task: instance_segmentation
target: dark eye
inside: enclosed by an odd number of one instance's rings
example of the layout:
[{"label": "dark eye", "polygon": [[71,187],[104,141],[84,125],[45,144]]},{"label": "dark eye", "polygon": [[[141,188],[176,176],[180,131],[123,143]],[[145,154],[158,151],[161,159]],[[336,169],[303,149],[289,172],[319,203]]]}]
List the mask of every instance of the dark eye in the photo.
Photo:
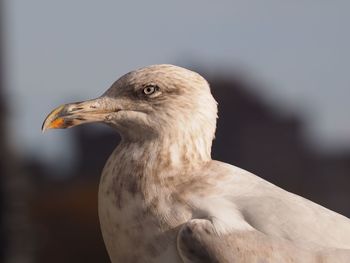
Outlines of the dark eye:
[{"label": "dark eye", "polygon": [[153,94],[156,90],[156,86],[150,85],[145,87],[144,86],[143,92],[145,95],[149,95]]}]

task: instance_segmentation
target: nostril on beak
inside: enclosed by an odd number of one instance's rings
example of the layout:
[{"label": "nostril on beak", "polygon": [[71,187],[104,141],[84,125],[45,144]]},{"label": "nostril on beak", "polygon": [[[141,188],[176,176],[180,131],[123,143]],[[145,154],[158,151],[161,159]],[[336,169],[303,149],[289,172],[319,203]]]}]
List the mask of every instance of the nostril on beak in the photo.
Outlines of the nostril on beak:
[{"label": "nostril on beak", "polygon": [[70,110],[72,111],[78,111],[83,109],[83,107],[75,107]]}]

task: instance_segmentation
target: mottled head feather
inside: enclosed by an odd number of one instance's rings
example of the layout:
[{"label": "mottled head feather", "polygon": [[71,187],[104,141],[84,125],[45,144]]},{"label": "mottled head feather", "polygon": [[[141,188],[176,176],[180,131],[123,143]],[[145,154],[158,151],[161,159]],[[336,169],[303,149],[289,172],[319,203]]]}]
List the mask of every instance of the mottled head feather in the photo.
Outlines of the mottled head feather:
[{"label": "mottled head feather", "polygon": [[[130,72],[118,79],[104,95],[104,97],[108,98],[122,109],[115,117],[112,121],[115,126],[126,140],[142,141],[155,138],[158,140],[168,141],[170,148],[173,141],[182,140],[184,144],[195,145],[194,149],[210,157],[210,151],[216,128],[217,108],[217,104],[211,94],[208,82],[199,74],[184,68],[172,65],[153,65]],[[144,88],[150,86],[155,87],[155,93],[148,95],[144,94]]]}]

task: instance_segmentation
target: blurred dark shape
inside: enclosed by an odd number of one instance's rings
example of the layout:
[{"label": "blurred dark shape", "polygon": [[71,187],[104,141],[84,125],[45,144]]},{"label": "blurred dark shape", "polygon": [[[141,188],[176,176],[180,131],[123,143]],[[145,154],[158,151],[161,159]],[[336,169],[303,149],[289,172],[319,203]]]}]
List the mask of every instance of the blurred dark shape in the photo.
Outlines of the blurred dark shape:
[{"label": "blurred dark shape", "polygon": [[[230,163],[250,171],[290,191],[308,198],[329,208],[349,216],[350,210],[348,203],[350,194],[347,188],[350,182],[350,154],[334,155],[326,155],[318,153],[304,142],[302,131],[303,124],[298,117],[280,113],[280,110],[274,108],[253,92],[255,88],[239,75],[233,75],[229,77],[211,78],[212,91],[219,104],[219,113],[218,128],[213,148],[213,158]],[[51,179],[48,171],[58,167],[47,167],[38,160],[27,160],[25,168],[26,173],[31,172],[33,183],[36,187],[31,200],[31,214],[35,227],[38,245],[36,262],[108,262],[108,257],[106,253],[99,228],[97,213],[97,200],[98,184],[100,173],[106,160],[119,141],[117,133],[109,128],[94,129],[91,125],[71,129],[73,135],[78,154],[75,166],[70,175],[63,180]]]},{"label": "blurred dark shape", "polygon": [[120,138],[117,132],[108,127],[97,127],[100,129],[94,129],[91,124],[88,127],[84,126],[79,126],[74,130],[74,134],[76,143],[77,153],[77,159],[74,174],[77,176],[82,176],[84,181],[88,176],[94,179],[99,178],[96,174],[98,175],[101,171],[106,160],[112,152],[116,147],[119,142]]},{"label": "blurred dark shape", "polygon": [[0,262],[4,262],[4,255],[6,248],[7,244],[5,240],[6,235],[5,231],[4,220],[4,183],[5,179],[4,179],[6,172],[5,164],[7,151],[5,144],[5,106],[3,94],[4,77],[3,60],[3,49],[2,45],[3,41],[3,20],[1,15],[3,8],[1,0],[0,3],[0,176],[1,174],[0,181]]},{"label": "blurred dark shape", "polygon": [[34,262],[35,237],[29,216],[29,211],[28,198],[30,194],[31,186],[27,177],[27,172],[22,169],[20,158],[14,154],[8,143],[9,141],[9,132],[7,124],[9,113],[7,101],[5,97],[5,78],[4,49],[5,51],[3,34],[4,30],[4,2],[0,0],[0,176],[0,258],[0,262],[15,263],[19,263]]},{"label": "blurred dark shape", "polygon": [[[103,243],[102,236],[99,225],[97,207],[97,198],[99,178],[101,171],[106,160],[119,141],[119,137],[117,133],[106,127],[103,129],[94,129],[94,125],[89,125],[89,127],[81,126],[71,130],[75,140],[74,140],[77,151],[77,157],[76,164],[67,179],[63,180],[57,180],[50,179],[49,169],[41,164],[39,160],[31,160],[26,165],[26,170],[32,171],[36,187],[31,204],[32,209],[31,213],[32,219],[36,224],[36,230],[38,234],[38,254],[35,262],[48,262],[52,263],[67,262],[110,262]],[[62,177],[67,178],[67,174]],[[52,170],[56,167],[50,167]]]},{"label": "blurred dark shape", "polygon": [[4,95],[5,85],[4,42],[3,36],[4,28],[3,1],[0,0],[0,90],[0,179],[0,262],[19,263],[33,262],[33,253],[34,242],[29,242],[33,235],[29,217],[27,198],[30,190],[30,186],[26,177],[26,173],[20,170],[20,164],[19,160],[13,153],[8,145],[9,137],[7,122],[9,114],[7,102]]},{"label": "blurred dark shape", "polygon": [[252,92],[252,87],[239,76],[228,78],[212,79],[212,93],[219,103],[219,112],[218,127],[213,148],[213,158],[239,166],[289,191],[307,198],[343,214],[350,216],[350,209],[348,202],[350,195],[348,188],[350,181],[350,154],[339,156],[329,156],[319,153],[310,147],[304,140],[302,130],[303,126],[301,120],[296,116],[281,113]]}]

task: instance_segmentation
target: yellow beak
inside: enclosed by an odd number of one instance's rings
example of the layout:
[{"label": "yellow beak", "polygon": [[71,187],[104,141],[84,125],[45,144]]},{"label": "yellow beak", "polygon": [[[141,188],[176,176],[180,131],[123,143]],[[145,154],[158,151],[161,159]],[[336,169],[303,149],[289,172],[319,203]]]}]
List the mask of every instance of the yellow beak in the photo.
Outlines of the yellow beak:
[{"label": "yellow beak", "polygon": [[67,104],[62,105],[53,110],[46,118],[43,123],[42,127],[42,131],[44,132],[49,129],[63,129],[73,127],[84,123],[99,122],[108,122],[108,118],[107,116],[120,110],[121,109],[112,109],[107,102],[107,98],[101,97],[96,99],[86,101]]}]

